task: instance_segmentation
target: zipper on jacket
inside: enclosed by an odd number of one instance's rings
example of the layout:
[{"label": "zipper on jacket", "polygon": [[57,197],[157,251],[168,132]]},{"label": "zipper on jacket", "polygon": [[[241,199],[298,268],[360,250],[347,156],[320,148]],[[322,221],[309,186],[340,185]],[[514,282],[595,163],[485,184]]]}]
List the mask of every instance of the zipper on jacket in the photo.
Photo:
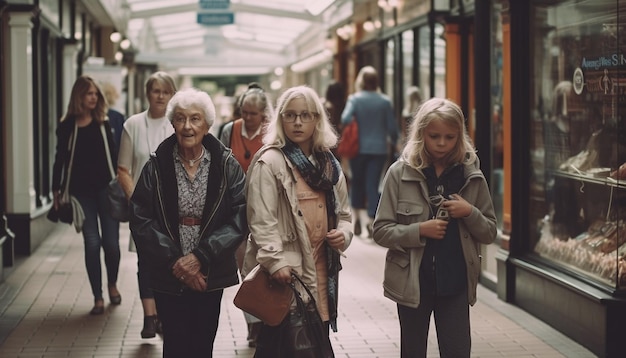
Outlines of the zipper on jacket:
[{"label": "zipper on jacket", "polygon": [[155,175],[157,195],[159,200],[159,206],[167,232],[169,233],[170,238],[173,242],[177,242],[176,241],[173,234],[167,219],[163,205],[163,200],[161,190],[159,175],[159,171],[158,164],[155,157],[153,161],[155,166]]}]

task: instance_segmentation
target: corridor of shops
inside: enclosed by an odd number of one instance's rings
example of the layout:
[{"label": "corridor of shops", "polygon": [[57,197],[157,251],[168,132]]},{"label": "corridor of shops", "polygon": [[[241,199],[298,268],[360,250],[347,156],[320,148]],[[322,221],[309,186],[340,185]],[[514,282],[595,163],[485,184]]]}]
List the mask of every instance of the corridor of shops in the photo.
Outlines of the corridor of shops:
[{"label": "corridor of shops", "polygon": [[[194,87],[208,93],[216,105],[217,117],[209,132],[216,136],[222,124],[239,118],[234,105],[250,84],[259,85],[273,102],[288,88],[305,85],[313,89],[328,108],[343,108],[350,97],[359,91],[358,72],[366,66],[378,72],[378,92],[389,100],[402,138],[419,105],[411,103],[411,93],[450,99],[460,106],[493,200],[498,236],[491,245],[482,245],[478,301],[471,311],[473,357],[622,357],[626,314],[626,60],[626,0],[176,0],[0,0],[0,326],[0,357],[132,357],[161,355],[161,338],[141,340],[142,308],[137,288],[136,253],[124,250],[128,247],[128,224],[121,224],[120,245],[123,249],[119,285],[123,298],[122,306],[107,306],[103,316],[88,316],[92,299],[82,256],[83,240],[72,228],[46,219],[56,195],[53,185],[57,132],[69,105],[73,83],[84,74],[118,94],[108,105],[125,119],[148,110],[147,80],[158,71],[169,75],[179,90]],[[363,235],[349,249],[341,277],[339,333],[331,335],[338,357],[399,357],[399,331],[395,306],[383,296],[382,278],[385,250]],[[216,349],[216,357],[252,357],[253,349],[247,347],[243,314],[232,306],[235,286],[225,291]],[[429,356],[438,356],[435,327],[431,327]],[[398,158],[399,148],[389,144],[386,167]],[[341,117],[338,110],[331,119],[337,123]],[[342,168],[350,175],[348,160]]]}]

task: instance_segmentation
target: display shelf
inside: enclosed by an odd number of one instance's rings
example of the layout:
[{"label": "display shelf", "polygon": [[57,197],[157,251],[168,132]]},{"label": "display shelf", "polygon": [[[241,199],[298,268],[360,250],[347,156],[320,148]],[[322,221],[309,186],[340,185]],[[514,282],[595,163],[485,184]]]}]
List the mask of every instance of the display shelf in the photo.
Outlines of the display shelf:
[{"label": "display shelf", "polygon": [[626,189],[626,180],[622,179],[620,180],[609,177],[596,177],[591,174],[582,174],[572,173],[560,170],[556,170],[552,172],[554,175],[570,179],[591,183],[624,189]]}]

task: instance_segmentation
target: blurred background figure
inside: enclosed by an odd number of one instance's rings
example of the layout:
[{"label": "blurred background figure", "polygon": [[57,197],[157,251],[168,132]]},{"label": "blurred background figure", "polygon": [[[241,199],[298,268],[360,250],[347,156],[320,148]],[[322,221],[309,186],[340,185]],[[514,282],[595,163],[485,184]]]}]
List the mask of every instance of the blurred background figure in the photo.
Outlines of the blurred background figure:
[{"label": "blurred background figure", "polygon": [[107,116],[109,120],[112,129],[117,151],[119,151],[119,147],[121,142],[121,138],[125,119],[124,115],[115,109],[114,108],[115,104],[119,98],[119,94],[117,90],[114,85],[109,82],[102,83],[102,88],[103,94],[107,102],[108,106]]},{"label": "blurred background figure", "polygon": [[419,88],[416,86],[409,86],[406,91],[406,96],[405,105],[402,111],[402,116],[400,132],[401,139],[400,144],[404,147],[408,133],[408,129],[413,120],[415,114],[418,108],[421,104],[423,102],[423,98]]},{"label": "blurred background figure", "polygon": [[[240,164],[245,172],[246,172],[255,154],[263,145],[262,139],[265,133],[266,125],[273,116],[273,110],[271,102],[264,91],[258,84],[253,82],[249,85],[248,90],[239,97],[239,111],[241,118],[228,122],[223,128],[220,138],[221,142],[226,146],[231,148],[235,157]],[[256,339],[262,323],[259,319],[249,314],[244,312],[247,324],[248,332],[248,345],[253,348],[256,344]],[[241,270],[244,255],[246,248],[246,239],[238,249],[236,254],[239,269]]]},{"label": "blurred background figure", "polygon": [[341,83],[337,82],[333,82],[328,85],[325,96],[324,105],[328,113],[330,122],[339,134],[341,130],[341,115],[345,107],[346,101],[346,91],[344,87]]},{"label": "blurred background figure", "polygon": [[341,117],[341,122],[344,126],[353,120],[357,120],[359,131],[359,154],[349,162],[352,176],[350,187],[350,198],[353,210],[354,233],[359,236],[362,230],[361,225],[365,224],[370,238],[372,234],[372,225],[379,199],[379,185],[383,171],[389,155],[389,148],[396,148],[398,137],[398,127],[390,99],[379,91],[379,78],[376,69],[370,66],[365,66],[359,71],[355,83],[356,92],[349,97]]},{"label": "blurred background figure", "polygon": [[[151,75],[146,82],[145,91],[149,105],[147,110],[129,117],[125,124],[119,154],[117,173],[120,183],[126,195],[130,199],[143,168],[149,157],[163,140],[174,133],[174,128],[165,116],[167,105],[176,91],[176,86],[173,79],[165,72],[160,71]],[[149,287],[149,271],[147,263],[143,261],[141,256],[138,256],[138,270],[137,274],[140,296],[144,313],[144,324],[141,333],[141,338],[151,338],[161,331],[152,290]],[[131,251],[135,251],[134,243],[131,236],[130,245]]]},{"label": "blurred background figure", "polygon": [[[69,180],[69,193],[78,200],[84,212],[85,217],[82,229],[84,244],[86,269],[94,298],[94,305],[90,312],[91,315],[99,315],[104,313],[104,302],[102,288],[101,248],[103,250],[108,282],[108,291],[111,304],[117,305],[121,304],[121,296],[116,286],[120,260],[119,235],[119,222],[110,215],[107,205],[107,185],[113,179],[109,163],[117,162],[117,153],[110,125],[106,118],[107,104],[103,93],[92,77],[83,75],[79,77],[73,85],[67,110],[56,130],[57,143],[52,180],[52,190],[54,194],[54,206],[58,209],[62,185]],[[69,161],[72,160],[71,177],[67,177]],[[72,153],[70,141],[75,138],[75,146]]]},{"label": "blurred background figure", "polygon": [[262,139],[264,132],[264,128],[273,114],[272,104],[264,90],[257,83],[252,83],[246,92],[241,95],[239,99],[239,112],[241,117],[225,124],[223,129],[219,138],[224,145],[232,149],[235,157],[242,166],[245,172],[246,171],[255,153],[263,144]]}]

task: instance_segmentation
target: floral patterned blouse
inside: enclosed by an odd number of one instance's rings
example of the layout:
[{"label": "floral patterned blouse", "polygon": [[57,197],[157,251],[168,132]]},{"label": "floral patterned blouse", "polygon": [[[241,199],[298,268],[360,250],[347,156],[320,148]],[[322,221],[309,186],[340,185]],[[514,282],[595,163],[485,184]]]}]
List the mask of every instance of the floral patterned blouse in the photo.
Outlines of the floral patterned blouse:
[{"label": "floral patterned blouse", "polygon": [[[211,158],[209,151],[205,150],[202,158],[198,164],[198,168],[194,179],[190,177],[185,169],[178,153],[178,147],[174,145],[174,150],[173,154],[175,163],[175,171],[178,189],[178,203],[179,217],[187,217],[202,218],[202,215],[205,203]],[[199,235],[201,226],[196,224],[192,226],[179,224],[180,241],[182,247],[183,255],[187,255],[197,247],[200,239]]]}]

